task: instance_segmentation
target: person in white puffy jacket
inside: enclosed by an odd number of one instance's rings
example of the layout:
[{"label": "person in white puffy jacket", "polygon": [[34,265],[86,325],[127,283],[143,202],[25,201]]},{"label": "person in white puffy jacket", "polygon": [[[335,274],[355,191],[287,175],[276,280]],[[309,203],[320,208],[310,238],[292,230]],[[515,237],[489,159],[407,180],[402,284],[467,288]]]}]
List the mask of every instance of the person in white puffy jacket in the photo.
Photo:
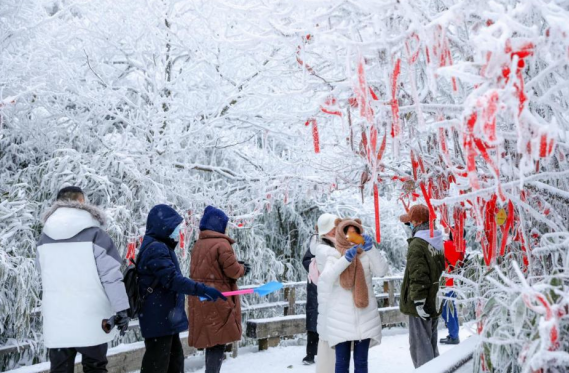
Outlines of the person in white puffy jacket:
[{"label": "person in white puffy jacket", "polygon": [[103,330],[103,320],[114,317],[115,325],[124,333],[128,328],[128,316],[129,302],[120,268],[122,259],[111,238],[104,230],[105,222],[104,214],[94,206],[85,203],[85,195],[79,187],[65,187],[58,192],[57,201],[46,214],[43,230],[37,245],[36,264],[41,273],[42,285],[42,308],[44,345],[49,349],[50,373],[73,372],[75,358],[78,352],[82,355],[83,371],[93,373],[107,372],[107,356],[108,343],[114,339],[116,333]]},{"label": "person in white puffy jacket", "polygon": [[[338,216],[324,212],[318,219],[317,224],[318,235],[312,238],[309,245],[310,252],[314,257],[317,269],[316,273],[322,273],[328,256],[335,251],[335,221]],[[316,369],[316,373],[329,373],[334,371],[335,361],[335,354],[334,350],[330,348],[325,330],[322,324],[326,322],[319,316],[327,307],[329,293],[321,294],[318,289],[318,306],[317,329],[319,337],[317,352]],[[311,280],[318,285],[319,277]]]},{"label": "person in white puffy jacket", "polygon": [[370,236],[364,235],[365,243],[361,245],[356,245],[348,240],[347,234],[352,231],[361,235],[364,231],[360,219],[337,219],[335,223],[336,229],[335,250],[328,250],[325,265],[320,275],[318,283],[319,300],[326,300],[324,307],[319,307],[318,330],[319,334],[325,336],[330,347],[335,348],[335,355],[336,359],[335,368],[335,373],[348,373],[352,347],[354,352],[354,365],[356,373],[368,373],[368,351],[370,346],[381,343],[381,322],[378,310],[378,305],[373,291],[372,276],[385,276],[388,270],[387,262],[381,253],[373,247],[373,240]]}]

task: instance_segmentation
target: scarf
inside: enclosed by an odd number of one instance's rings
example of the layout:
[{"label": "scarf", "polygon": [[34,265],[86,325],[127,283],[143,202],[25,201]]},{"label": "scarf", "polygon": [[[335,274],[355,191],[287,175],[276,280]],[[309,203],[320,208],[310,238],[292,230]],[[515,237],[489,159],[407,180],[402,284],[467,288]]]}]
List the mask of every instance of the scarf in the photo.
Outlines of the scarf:
[{"label": "scarf", "polygon": [[[413,238],[418,231],[426,230],[430,230],[430,226],[429,222],[425,222],[415,227],[414,228],[412,232],[412,236]],[[436,229],[436,227],[433,228]]]},{"label": "scarf", "polygon": [[[369,304],[369,295],[363,267],[361,263],[360,256],[363,252],[363,249],[359,248],[358,253],[348,267],[344,270],[340,276],[340,284],[344,289],[352,291],[354,302],[357,308],[366,308]],[[352,220],[353,219],[336,219],[336,244],[335,248],[339,251],[341,255],[345,255],[345,252],[355,245],[346,238],[346,234],[344,231],[349,226],[353,226],[359,230],[360,234],[363,234],[363,228],[359,219]]]}]

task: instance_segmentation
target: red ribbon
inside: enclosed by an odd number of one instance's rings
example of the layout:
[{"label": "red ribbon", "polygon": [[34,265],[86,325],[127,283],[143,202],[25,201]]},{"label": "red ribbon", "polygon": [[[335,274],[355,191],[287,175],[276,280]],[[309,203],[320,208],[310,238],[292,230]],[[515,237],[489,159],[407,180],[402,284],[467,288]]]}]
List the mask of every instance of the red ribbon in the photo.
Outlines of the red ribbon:
[{"label": "red ribbon", "polygon": [[312,123],[312,131],[314,147],[314,151],[317,155],[320,151],[319,134],[316,119],[312,118],[305,122],[305,125],[308,126]]},{"label": "red ribbon", "polygon": [[374,205],[375,219],[376,239],[379,244],[381,242],[380,225],[380,219],[379,200],[379,196],[377,183],[374,183],[373,191],[374,197]]},{"label": "red ribbon", "polygon": [[392,130],[392,137],[399,137],[400,133],[399,108],[399,104],[396,96],[397,94],[397,83],[401,70],[401,60],[397,59],[393,72],[392,79],[392,84],[391,91],[392,95],[391,106],[393,119]]},{"label": "red ribbon", "polygon": [[129,241],[127,245],[127,250],[126,257],[127,263],[129,263],[134,260],[135,260],[136,256],[136,245],[135,241]]}]

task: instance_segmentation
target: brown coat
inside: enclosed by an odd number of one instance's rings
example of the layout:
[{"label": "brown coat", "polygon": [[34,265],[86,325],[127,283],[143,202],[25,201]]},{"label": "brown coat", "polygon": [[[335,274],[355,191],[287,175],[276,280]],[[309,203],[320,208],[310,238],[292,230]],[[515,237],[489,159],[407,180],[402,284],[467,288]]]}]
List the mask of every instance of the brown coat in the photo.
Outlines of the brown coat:
[{"label": "brown coat", "polygon": [[[200,301],[198,297],[189,297],[188,305],[189,323],[189,333],[188,342],[189,346],[201,349],[229,343],[240,340],[242,331],[241,318],[241,309],[239,296],[228,297],[228,301],[218,300],[216,302]],[[238,290],[236,280],[244,275],[244,266],[238,263],[234,250],[231,246],[235,241],[223,234],[209,230],[201,231],[198,239],[193,248],[191,257],[190,278],[194,280],[216,288],[222,292]]]}]

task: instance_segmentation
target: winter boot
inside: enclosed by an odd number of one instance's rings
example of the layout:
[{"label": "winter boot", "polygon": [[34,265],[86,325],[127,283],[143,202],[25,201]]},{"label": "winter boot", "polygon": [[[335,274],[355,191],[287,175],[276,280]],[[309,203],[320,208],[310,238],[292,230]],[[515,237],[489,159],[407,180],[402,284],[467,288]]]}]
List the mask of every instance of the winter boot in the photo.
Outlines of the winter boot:
[{"label": "winter boot", "polygon": [[456,345],[460,343],[460,339],[458,338],[452,338],[449,336],[445,337],[447,338],[440,339],[440,342],[441,344]]},{"label": "winter boot", "polygon": [[302,361],[304,365],[311,365],[315,363],[314,356],[312,355],[307,355]]}]

